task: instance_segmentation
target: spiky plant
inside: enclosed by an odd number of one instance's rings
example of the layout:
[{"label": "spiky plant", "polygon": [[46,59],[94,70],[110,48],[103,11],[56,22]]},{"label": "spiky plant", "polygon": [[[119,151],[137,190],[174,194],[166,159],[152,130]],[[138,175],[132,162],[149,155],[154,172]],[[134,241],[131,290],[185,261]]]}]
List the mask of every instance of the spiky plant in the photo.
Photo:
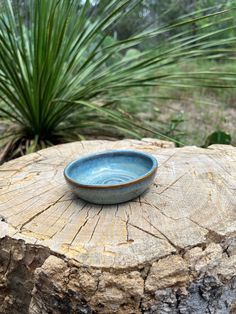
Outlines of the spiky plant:
[{"label": "spiky plant", "polygon": [[[117,130],[133,136],[138,136],[137,128],[146,128],[113,108],[124,96],[129,97],[128,91],[141,86],[166,85],[178,85],[178,78],[198,78],[198,74],[173,73],[168,69],[177,62],[189,58],[213,55],[218,56],[225,52],[219,49],[220,42],[209,41],[209,37],[224,30],[210,31],[195,38],[186,31],[174,36],[163,49],[153,49],[126,57],[122,57],[125,51],[152,37],[161,35],[175,28],[180,28],[201,18],[190,16],[183,21],[157,29],[148,29],[125,40],[112,42],[106,40],[106,30],[124,14],[132,10],[139,0],[112,0],[104,9],[103,13],[95,18],[90,18],[91,5],[89,1],[79,5],[77,0],[32,0],[18,1],[18,5],[13,6],[11,0],[3,0],[0,15],[0,107],[1,118],[9,123],[10,126],[4,137],[8,140],[2,155],[25,153],[29,151],[33,151],[54,143],[82,137],[89,130]],[[211,27],[210,20],[205,28]],[[158,134],[158,128],[151,131]],[[207,15],[200,19],[208,19]],[[114,58],[115,54],[121,57]]]}]

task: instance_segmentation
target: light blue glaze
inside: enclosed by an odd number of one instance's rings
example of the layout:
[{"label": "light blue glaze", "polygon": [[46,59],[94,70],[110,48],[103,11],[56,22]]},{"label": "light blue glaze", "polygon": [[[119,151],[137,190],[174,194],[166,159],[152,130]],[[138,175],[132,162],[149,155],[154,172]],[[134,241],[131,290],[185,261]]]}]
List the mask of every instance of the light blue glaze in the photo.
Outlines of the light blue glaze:
[{"label": "light blue glaze", "polygon": [[98,204],[114,204],[124,202],[134,198],[138,196],[145,191],[154,179],[157,168],[157,160],[152,156],[142,152],[127,150],[114,150],[112,151],[107,151],[86,156],[78,159],[72,162],[65,168],[64,173],[65,177],[75,193],[81,198],[87,201]]}]

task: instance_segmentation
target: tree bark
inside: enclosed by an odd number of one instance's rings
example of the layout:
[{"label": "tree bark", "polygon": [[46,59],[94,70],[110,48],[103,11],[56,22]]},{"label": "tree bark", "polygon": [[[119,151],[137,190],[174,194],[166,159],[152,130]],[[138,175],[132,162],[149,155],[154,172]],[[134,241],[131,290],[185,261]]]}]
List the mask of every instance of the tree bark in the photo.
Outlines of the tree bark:
[{"label": "tree bark", "polygon": [[[128,313],[220,313],[236,313],[236,150],[233,146],[213,145],[206,149],[194,147],[175,148],[173,144],[152,139],[138,140],[107,141],[86,141],[56,146],[17,159],[4,164],[0,168],[0,313],[46,313]],[[89,204],[75,197],[68,188],[63,176],[63,169],[69,161],[88,153],[110,149],[128,149],[126,148],[145,151],[153,154],[159,160],[159,167],[155,181],[148,191],[135,200],[120,205],[102,206]]]}]

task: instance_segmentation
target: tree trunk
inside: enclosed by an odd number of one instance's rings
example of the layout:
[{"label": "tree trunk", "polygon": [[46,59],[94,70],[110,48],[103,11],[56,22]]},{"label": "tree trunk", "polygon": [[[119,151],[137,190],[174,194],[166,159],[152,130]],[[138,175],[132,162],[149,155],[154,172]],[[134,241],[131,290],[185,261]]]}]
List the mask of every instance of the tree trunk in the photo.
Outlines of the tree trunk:
[{"label": "tree trunk", "polygon": [[[231,146],[214,145],[206,149],[194,147],[175,148],[171,143],[150,139],[139,141],[133,140],[111,141],[84,141],[52,147],[6,163],[0,167],[0,313],[41,313],[66,313],[116,313],[120,314],[143,313],[220,313],[236,313],[236,149]],[[76,198],[69,190],[63,176],[63,169],[68,162],[87,153],[110,149],[128,149],[126,148],[145,151],[153,154],[159,160],[159,167],[154,184],[139,198],[123,204],[108,206],[93,205]]]}]

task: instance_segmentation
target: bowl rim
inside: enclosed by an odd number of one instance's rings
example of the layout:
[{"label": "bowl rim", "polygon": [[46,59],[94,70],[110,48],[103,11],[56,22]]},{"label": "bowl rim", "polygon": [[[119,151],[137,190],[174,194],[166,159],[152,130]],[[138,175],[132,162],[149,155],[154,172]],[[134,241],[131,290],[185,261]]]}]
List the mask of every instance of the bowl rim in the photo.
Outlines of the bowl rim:
[{"label": "bowl rim", "polygon": [[[76,187],[88,189],[104,189],[119,188],[129,186],[143,181],[153,175],[157,170],[158,166],[158,162],[156,158],[152,155],[148,153],[142,151],[134,150],[121,149],[117,150],[107,150],[89,154],[86,155],[76,159],[67,164],[67,165],[64,169],[63,173],[66,180],[67,181],[71,184],[75,185]],[[136,179],[131,180],[124,183],[112,184],[113,185],[89,184],[83,184],[76,181],[71,178],[68,174],[69,169],[76,163],[90,159],[93,157],[110,154],[116,154],[116,153],[120,154],[124,153],[125,154],[133,153],[134,154],[141,155],[144,157],[149,158],[152,162],[152,166],[151,168],[145,175],[137,177]]]}]

